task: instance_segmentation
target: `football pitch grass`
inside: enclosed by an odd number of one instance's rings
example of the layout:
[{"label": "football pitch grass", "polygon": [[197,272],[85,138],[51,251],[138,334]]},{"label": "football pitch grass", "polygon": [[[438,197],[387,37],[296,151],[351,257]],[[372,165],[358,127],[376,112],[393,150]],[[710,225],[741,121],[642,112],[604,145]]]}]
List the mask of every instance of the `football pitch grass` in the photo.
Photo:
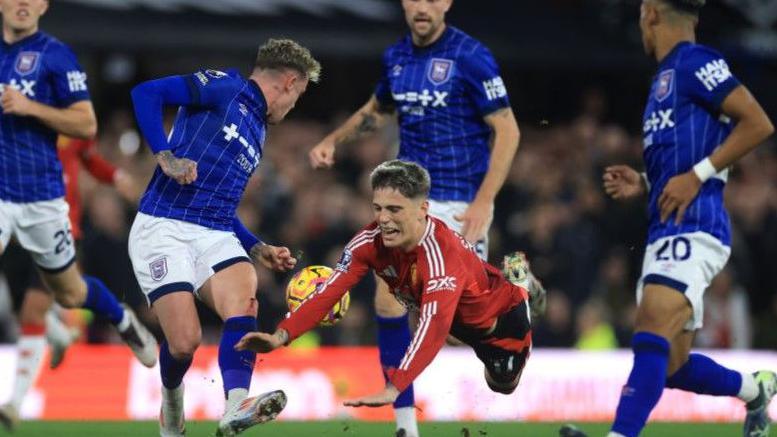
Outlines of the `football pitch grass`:
[{"label": "football pitch grass", "polygon": [[[392,437],[394,428],[391,423],[368,423],[342,420],[342,421],[310,422],[287,422],[271,423],[254,427],[240,435],[247,437],[295,437],[299,436],[366,437]],[[58,437],[84,437],[88,436],[115,437],[134,437],[159,435],[157,422],[67,422],[29,421],[21,424],[13,436]],[[559,423],[473,422],[430,422],[419,425],[422,437],[513,437],[517,436],[538,437],[553,437],[558,435]],[[733,437],[742,435],[741,424],[697,424],[653,423],[640,435],[646,437]],[[215,431],[215,422],[193,422],[187,423],[187,437],[200,437],[213,436]],[[579,426],[593,437],[603,437],[608,430],[609,424],[584,423]],[[771,430],[770,437],[777,437],[777,425]]]}]

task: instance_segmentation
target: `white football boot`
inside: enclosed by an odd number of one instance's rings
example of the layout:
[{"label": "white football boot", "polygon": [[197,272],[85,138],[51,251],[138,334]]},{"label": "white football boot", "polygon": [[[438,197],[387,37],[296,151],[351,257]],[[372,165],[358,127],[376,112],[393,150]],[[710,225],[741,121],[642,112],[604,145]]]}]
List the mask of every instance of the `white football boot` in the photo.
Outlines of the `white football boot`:
[{"label": "white football boot", "polygon": [[241,402],[236,403],[231,409],[227,411],[219,423],[216,435],[218,437],[232,437],[255,425],[267,422],[274,419],[281,412],[285,406],[287,401],[287,397],[283,391],[277,390],[276,391],[268,392],[255,397],[245,399]]},{"label": "white football boot", "polygon": [[163,386],[162,389],[162,404],[160,410],[160,416],[159,420],[160,426],[160,437],[181,437],[185,435],[184,398],[184,386],[182,382],[180,386],[174,389],[169,389]]}]

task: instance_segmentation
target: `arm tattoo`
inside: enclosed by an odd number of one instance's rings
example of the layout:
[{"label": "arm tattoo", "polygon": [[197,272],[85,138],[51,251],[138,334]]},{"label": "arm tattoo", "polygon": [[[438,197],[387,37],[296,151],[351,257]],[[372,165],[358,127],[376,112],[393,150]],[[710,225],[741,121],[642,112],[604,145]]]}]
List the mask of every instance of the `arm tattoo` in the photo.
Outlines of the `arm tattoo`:
[{"label": "arm tattoo", "polygon": [[367,133],[374,132],[377,128],[377,119],[375,115],[369,112],[361,112],[361,120],[357,126],[337,139],[336,144],[341,144],[353,141]]},{"label": "arm tattoo", "polygon": [[283,329],[279,329],[276,333],[277,338],[279,339],[282,345],[286,345],[289,339],[289,336],[287,331]]}]

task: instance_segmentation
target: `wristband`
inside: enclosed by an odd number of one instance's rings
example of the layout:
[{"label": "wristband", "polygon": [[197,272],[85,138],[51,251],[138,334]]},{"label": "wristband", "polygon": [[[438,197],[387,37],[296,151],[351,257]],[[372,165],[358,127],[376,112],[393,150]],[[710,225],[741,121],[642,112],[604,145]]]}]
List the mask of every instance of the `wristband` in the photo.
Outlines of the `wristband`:
[{"label": "wristband", "polygon": [[645,185],[647,193],[648,191],[649,193],[651,189],[651,185],[646,172],[641,172],[640,175]]},{"label": "wristband", "polygon": [[702,183],[706,182],[710,178],[716,174],[717,174],[717,171],[711,162],[711,161],[708,157],[694,165],[693,170],[696,175]]}]

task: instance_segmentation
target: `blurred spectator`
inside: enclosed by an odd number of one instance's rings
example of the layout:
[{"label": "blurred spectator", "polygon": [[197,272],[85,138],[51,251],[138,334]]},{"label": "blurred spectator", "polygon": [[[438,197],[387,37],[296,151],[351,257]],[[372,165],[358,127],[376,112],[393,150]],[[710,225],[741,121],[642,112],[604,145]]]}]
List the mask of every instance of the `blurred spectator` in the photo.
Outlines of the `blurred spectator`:
[{"label": "blurred spectator", "polygon": [[609,316],[607,308],[602,302],[597,299],[591,299],[582,306],[577,314],[576,327],[577,340],[575,344],[576,348],[582,350],[606,350],[618,348],[618,343],[615,334],[615,330],[609,322]]},{"label": "blurred spectator", "polygon": [[726,268],[713,280],[704,297],[704,326],[697,333],[695,341],[696,346],[704,348],[749,349],[752,344],[752,324],[747,293],[736,281],[730,268]]}]

